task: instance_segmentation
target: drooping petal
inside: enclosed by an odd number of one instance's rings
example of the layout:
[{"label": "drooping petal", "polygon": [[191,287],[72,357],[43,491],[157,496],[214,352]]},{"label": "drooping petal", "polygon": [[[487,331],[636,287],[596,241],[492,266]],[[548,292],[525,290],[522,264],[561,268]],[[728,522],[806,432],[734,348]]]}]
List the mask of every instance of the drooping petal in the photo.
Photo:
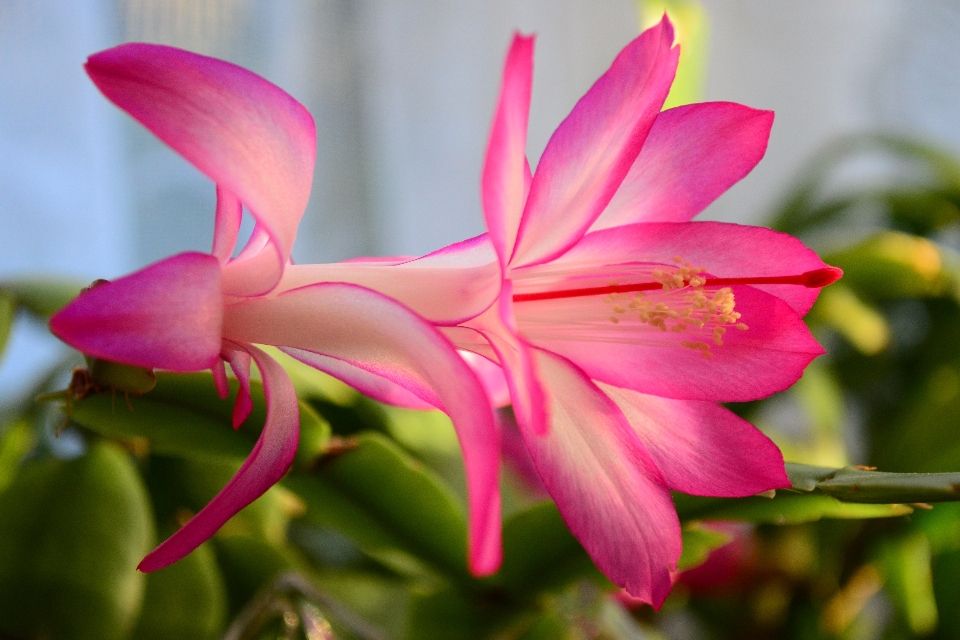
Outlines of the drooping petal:
[{"label": "drooping petal", "polygon": [[250,388],[251,368],[251,357],[249,352],[243,349],[234,348],[225,343],[220,355],[230,363],[231,368],[239,383],[238,393],[236,398],[232,415],[232,424],[235,430],[247,419],[252,411],[253,405]]},{"label": "drooping petal", "polygon": [[527,168],[526,143],[532,84],[534,38],[515,34],[504,68],[502,86],[496,109],[482,176],[482,192],[483,208],[488,230],[500,262],[504,267],[512,254],[526,195],[525,182]]},{"label": "drooping petal", "polygon": [[501,276],[496,254],[487,235],[484,234],[449,246],[422,257],[395,265],[388,265],[372,262],[352,262],[312,265],[292,265],[288,267],[277,290],[285,291],[324,282],[340,282],[354,284],[375,290],[400,302],[431,322],[442,325],[456,325],[481,313],[496,300],[500,289]]},{"label": "drooping petal", "polygon": [[363,394],[385,404],[419,410],[432,410],[440,408],[423,400],[404,387],[390,380],[353,365],[348,362],[307,350],[285,347],[281,350],[300,361],[323,372],[335,377],[353,387]]},{"label": "drooping petal", "polygon": [[687,105],[670,109],[659,114],[636,160],[611,201],[590,229],[594,230],[640,222],[687,222],[733,185],[749,173],[764,155],[774,117],[773,112],[753,109],[736,103],[716,102]]},{"label": "drooping petal", "polygon": [[724,407],[712,402],[674,400],[639,393],[598,383],[598,387],[616,403],[656,464],[670,489],[694,495],[725,497],[744,497],[770,490],[790,487],[791,483],[786,474],[782,454],[773,442],[752,425]]},{"label": "drooping petal", "polygon": [[217,198],[216,213],[212,254],[224,265],[229,261],[233,254],[237,241],[242,219],[242,204],[235,194],[231,193],[224,187],[217,185]]},{"label": "drooping petal", "polygon": [[[582,282],[587,278],[599,278],[605,281],[630,282],[631,270],[650,271],[652,265],[665,269],[676,269],[675,256],[703,268],[714,277],[739,278],[799,275],[828,266],[816,254],[795,237],[766,228],[718,222],[693,222],[689,223],[645,223],[628,225],[589,233],[572,249],[549,265],[549,272],[543,267],[517,271],[513,276],[519,287],[530,288],[536,278],[553,273],[559,278],[571,276]],[[817,298],[820,289],[790,284],[758,284],[754,286],[783,300],[801,315],[806,313]],[[560,280],[535,285],[541,287],[565,288]]]},{"label": "drooping petal", "polygon": [[581,99],[550,139],[535,172],[519,229],[514,253],[508,264],[512,266],[523,266],[547,261],[562,253],[581,237],[607,206],[637,157],[669,90],[676,70],[679,48],[673,47],[674,35],[672,26],[665,17],[661,23],[647,30],[622,50],[609,69]]},{"label": "drooping petal", "polygon": [[211,369],[216,363],[220,349],[223,308],[219,265],[216,258],[207,254],[188,252],[171,257],[117,280],[93,286],[50,319],[50,329],[57,337],[87,355],[129,365],[181,372]]},{"label": "drooping petal", "polygon": [[524,440],[547,490],[555,501],[567,525],[606,576],[634,596],[659,608],[668,593],[681,549],[680,526],[669,492],[656,466],[616,405],[570,363],[554,355],[538,350],[536,357],[550,403],[551,426],[548,435],[540,436],[523,430]]},{"label": "drooping petal", "polygon": [[228,295],[252,295],[267,292],[279,278],[292,248],[299,222],[307,203],[312,182],[316,140],[313,119],[304,107],[284,91],[255,74],[230,63],[162,45],[129,43],[95,54],[86,63],[86,71],[105,96],[145,126],[223,188],[240,199],[269,234],[275,249],[269,253],[269,269],[259,269],[259,278],[244,280],[251,290],[239,291],[225,286]]},{"label": "drooping petal", "polygon": [[340,360],[404,387],[426,402],[442,409],[450,416],[459,436],[465,460],[470,517],[470,568],[475,574],[485,575],[495,571],[500,562],[500,501],[498,485],[499,436],[491,408],[480,383],[449,341],[427,322],[402,305],[374,291],[349,284],[330,283],[315,285],[282,293],[274,298],[252,299],[227,307],[224,336],[240,342],[256,342],[306,350]]},{"label": "drooping petal", "polygon": [[[785,389],[798,380],[805,366],[823,351],[799,316],[784,301],[750,286],[729,287],[741,318],[732,324],[709,319],[700,327],[680,315],[691,310],[693,294],[682,289],[665,292],[648,292],[644,298],[599,296],[515,303],[521,334],[534,345],[569,358],[595,380],[649,394],[678,399],[728,401],[751,401]],[[719,295],[719,288],[706,288],[704,295],[708,298]],[[651,316],[658,314],[665,319],[661,328]],[[692,316],[701,316],[705,310],[693,309]],[[666,309],[655,311],[658,304]]]},{"label": "drooping petal", "polygon": [[181,528],[144,558],[137,569],[148,572],[163,568],[184,557],[209,538],[230,518],[257,498],[282,478],[292,463],[296,453],[299,435],[299,406],[293,386],[285,371],[263,351],[249,345],[235,346],[249,351],[261,372],[267,404],[267,413],[265,425],[250,455],[233,478],[227,484],[206,506]]},{"label": "drooping petal", "polygon": [[530,347],[519,337],[513,314],[511,297],[512,285],[509,280],[504,282],[499,304],[465,325],[481,334],[493,349],[504,372],[514,411],[518,422],[526,429],[541,436],[548,430],[548,412],[544,394]]},{"label": "drooping petal", "polygon": [[216,389],[219,397],[225,400],[229,395],[229,384],[225,368],[225,363],[222,359],[218,359],[217,363],[212,367],[211,371],[215,384]]}]

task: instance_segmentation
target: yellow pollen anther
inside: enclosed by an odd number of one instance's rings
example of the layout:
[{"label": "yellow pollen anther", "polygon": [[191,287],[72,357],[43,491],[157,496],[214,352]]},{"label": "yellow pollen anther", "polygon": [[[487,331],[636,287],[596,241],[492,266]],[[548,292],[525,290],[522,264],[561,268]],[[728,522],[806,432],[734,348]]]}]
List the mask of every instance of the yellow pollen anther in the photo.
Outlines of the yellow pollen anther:
[{"label": "yellow pollen anther", "polygon": [[617,324],[621,321],[615,316],[611,316],[610,319],[611,322],[615,324]]},{"label": "yellow pollen anther", "polygon": [[744,331],[748,330],[749,326],[743,323],[739,323],[735,325],[738,330]]}]

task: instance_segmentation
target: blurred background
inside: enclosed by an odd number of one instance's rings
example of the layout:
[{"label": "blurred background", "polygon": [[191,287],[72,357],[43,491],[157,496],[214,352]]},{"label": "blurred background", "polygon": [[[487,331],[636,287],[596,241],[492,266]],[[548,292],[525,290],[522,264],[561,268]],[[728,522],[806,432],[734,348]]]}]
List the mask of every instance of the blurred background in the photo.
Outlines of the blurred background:
[{"label": "blurred background", "polygon": [[[478,183],[503,57],[514,29],[538,34],[528,156],[534,166],[551,133],[612,59],[660,10],[645,14],[634,0],[378,0],[0,0],[0,280],[43,273],[88,281],[117,276],[179,251],[210,249],[215,189],[208,180],[101,97],[81,69],[86,55],[129,40],[164,43],[231,60],[272,80],[309,107],[318,125],[318,155],[313,194],[294,251],[298,262],[332,261],[363,255],[418,255],[483,231]],[[777,112],[767,156],[749,176],[714,203],[700,218],[773,226],[800,237],[847,275],[825,291],[807,320],[830,354],[817,360],[790,391],[734,408],[774,438],[789,461],[829,467],[863,464],[901,472],[956,472],[960,467],[960,161],[960,52],[954,44],[960,23],[960,2],[944,0],[810,0],[799,4],[756,0],[702,0],[709,27],[698,36],[705,66],[689,100],[729,100]],[[556,638],[556,622],[576,638],[960,638],[960,507],[945,504],[896,519],[887,506],[829,502],[829,496],[785,493],[775,501],[687,503],[677,496],[688,548],[703,545],[660,615],[608,597],[609,584],[590,589],[587,573],[544,586],[522,604],[544,615],[546,633],[523,638]],[[391,413],[352,396],[342,402],[305,397],[339,436],[382,433],[455,488],[461,483],[456,443],[421,432],[436,416]],[[0,362],[0,419],[11,397],[30,403],[36,379],[65,354],[44,328],[44,312],[17,298],[20,311]],[[386,627],[401,626],[395,611],[426,587],[415,578],[384,591],[382,616],[363,610],[380,588],[338,596]],[[310,570],[370,571],[363,542],[346,561],[323,556]],[[231,619],[271,576],[267,572],[230,600]],[[0,453],[14,450],[10,433],[33,433],[27,423],[0,431]],[[220,569],[236,585],[223,551],[229,534],[217,539]],[[723,524],[705,535],[699,522],[733,519],[756,524]],[[278,549],[311,547],[281,535],[270,543]],[[514,516],[540,497],[519,493]],[[0,455],[0,463],[16,469],[20,458]],[[351,583],[336,573],[325,588]],[[221,610],[210,629],[223,629],[226,614]],[[709,550],[732,539],[700,567]],[[538,529],[534,548],[549,538]]]}]

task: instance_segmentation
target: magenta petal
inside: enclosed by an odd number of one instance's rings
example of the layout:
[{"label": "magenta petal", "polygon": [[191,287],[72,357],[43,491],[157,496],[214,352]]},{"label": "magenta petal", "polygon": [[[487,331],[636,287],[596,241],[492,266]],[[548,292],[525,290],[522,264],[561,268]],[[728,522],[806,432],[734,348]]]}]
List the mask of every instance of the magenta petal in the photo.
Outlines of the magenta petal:
[{"label": "magenta petal", "polygon": [[670,489],[694,495],[725,497],[744,497],[770,490],[790,487],[791,483],[785,472],[783,457],[776,445],[752,425],[724,407],[711,402],[674,400],[643,394],[598,383],[599,388],[616,403],[656,464]]},{"label": "magenta petal", "polygon": [[[671,269],[675,267],[674,255],[703,268],[713,277],[736,278],[779,276],[796,276],[828,266],[816,254],[795,237],[766,228],[719,222],[690,222],[686,223],[644,223],[627,225],[589,233],[567,253],[551,263],[551,268],[576,268],[582,276],[602,267],[606,268],[603,277],[623,280],[628,272],[614,273],[611,267],[650,264]],[[783,300],[801,315],[807,312],[818,296],[819,289],[796,285],[766,285],[753,286]]]},{"label": "magenta petal", "polygon": [[291,381],[282,367],[260,350],[245,344],[261,372],[267,404],[267,416],[262,432],[250,455],[233,478],[227,484],[206,506],[181,528],[144,558],[137,569],[146,572],[155,571],[178,561],[212,536],[229,519],[260,496],[282,478],[292,463],[296,453],[299,435],[299,410],[297,398]]},{"label": "magenta petal", "polygon": [[528,169],[525,152],[532,83],[534,38],[515,34],[505,64],[501,91],[496,109],[482,176],[482,192],[484,213],[491,239],[496,249],[501,265],[505,266],[512,253],[526,195],[525,180]]},{"label": "magenta petal", "polygon": [[211,255],[189,252],[171,257],[115,281],[95,286],[85,292],[50,319],[50,328],[54,334],[69,345],[88,355],[129,365],[183,372],[204,370],[215,366],[220,350],[223,309],[219,262]]},{"label": "magenta petal", "polygon": [[237,241],[242,219],[242,204],[236,196],[223,187],[217,186],[217,200],[213,247],[212,254],[217,257],[221,264],[226,264],[232,257]]},{"label": "magenta petal", "polygon": [[425,401],[404,387],[389,380],[341,360],[306,350],[284,347],[282,351],[302,362],[334,377],[353,387],[363,394],[385,404],[419,410],[433,410],[439,407]]},{"label": "magenta petal", "polygon": [[234,347],[226,340],[220,356],[228,361],[234,374],[238,380],[239,386],[232,416],[232,424],[235,430],[248,418],[253,408],[250,385],[251,371],[251,357],[249,352],[238,346]]},{"label": "magenta petal", "polygon": [[235,195],[269,233],[279,258],[271,264],[274,283],[279,278],[293,245],[299,220],[306,206],[312,182],[316,140],[313,120],[305,108],[281,89],[245,69],[220,60],[161,45],[129,43],[92,55],[85,66],[88,74],[105,96],[140,122],[228,192]]},{"label": "magenta petal", "polygon": [[669,592],[681,549],[680,525],[669,492],[654,462],[616,405],[570,363],[547,352],[536,351],[537,363],[544,381],[550,407],[551,425],[546,437],[523,431],[524,440],[547,490],[555,501],[567,525],[606,576],[633,595],[659,608]]},{"label": "magenta petal", "polygon": [[474,352],[461,350],[460,354],[478,377],[494,407],[504,407],[511,403],[510,393],[504,372],[501,366],[485,357]]},{"label": "magenta petal", "polygon": [[310,286],[283,293],[274,298],[252,299],[228,307],[225,319],[225,337],[242,342],[255,342],[310,351],[336,359],[402,386],[424,401],[440,408],[450,416],[459,436],[465,460],[470,520],[470,569],[479,576],[496,571],[501,559],[500,533],[501,523],[498,480],[499,458],[499,435],[492,411],[481,384],[450,342],[425,320],[394,300],[371,290],[348,284],[328,283]]},{"label": "magenta petal", "polygon": [[501,275],[496,253],[487,235],[484,234],[449,246],[422,257],[394,265],[371,262],[350,261],[337,264],[291,265],[286,270],[277,291],[285,291],[324,282],[338,282],[354,284],[372,289],[396,300],[435,324],[454,325],[479,315],[496,300],[500,290]]},{"label": "magenta petal", "polygon": [[679,48],[673,47],[674,31],[665,16],[661,23],[647,30],[622,50],[609,69],[582,98],[552,136],[536,169],[520,225],[514,253],[509,262],[511,266],[523,266],[545,262],[562,253],[579,239],[600,215],[612,198],[637,157],[667,95],[676,70]]},{"label": "magenta petal", "polygon": [[687,222],[753,169],[765,153],[774,117],[773,112],[759,110],[733,103],[715,102],[687,105],[661,112],[654,123],[639,155],[608,206],[592,226],[592,230],[639,222]]},{"label": "magenta petal", "polygon": [[[522,333],[530,343],[568,358],[585,371],[590,378],[615,386],[664,397],[692,400],[750,401],[784,390],[799,379],[805,367],[823,351],[799,316],[784,301],[752,287],[733,286],[736,308],[748,329],[740,330],[730,324],[722,337],[722,346],[713,342],[713,329],[709,325],[703,329],[690,326],[683,331],[662,331],[630,316],[629,310],[616,323],[611,320],[612,305],[601,297],[521,303],[515,304]],[[685,292],[679,290],[672,293],[673,298],[648,296],[654,302],[662,299],[679,308]],[[709,352],[705,355],[696,342]]]},{"label": "magenta petal", "polygon": [[215,384],[218,395],[221,399],[226,399],[229,394],[229,384],[226,373],[225,367],[225,363],[222,359],[218,359],[217,363],[212,367],[211,371]]}]

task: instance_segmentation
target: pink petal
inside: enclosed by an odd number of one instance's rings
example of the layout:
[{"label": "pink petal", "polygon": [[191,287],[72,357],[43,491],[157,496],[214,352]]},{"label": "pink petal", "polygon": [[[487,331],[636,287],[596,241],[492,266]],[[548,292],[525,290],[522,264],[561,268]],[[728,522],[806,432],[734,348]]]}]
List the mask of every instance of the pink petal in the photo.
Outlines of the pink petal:
[{"label": "pink petal", "polygon": [[69,345],[88,355],[129,365],[183,372],[209,369],[216,364],[220,348],[223,311],[219,264],[214,256],[188,251],[166,259],[115,281],[95,286],[88,290],[51,318],[50,327],[54,334]]},{"label": "pink petal", "polygon": [[500,564],[500,501],[498,484],[499,436],[491,408],[480,383],[453,346],[434,327],[402,305],[374,291],[347,284],[318,284],[282,293],[275,298],[250,300],[228,307],[225,318],[225,336],[237,341],[262,343],[307,350],[339,360],[404,387],[422,400],[444,410],[451,418],[459,436],[465,460],[470,517],[470,568],[477,576],[492,573]]},{"label": "pink petal", "polygon": [[676,70],[679,48],[673,47],[674,35],[672,26],[665,17],[661,23],[649,29],[624,48],[607,71],[578,103],[550,139],[534,175],[510,265],[523,266],[547,261],[562,253],[581,237],[607,206],[637,157],[667,95]]},{"label": "pink petal", "polygon": [[262,376],[267,404],[267,414],[264,428],[250,455],[233,478],[227,484],[204,508],[174,534],[145,557],[138,567],[140,571],[151,572],[169,565],[184,557],[209,538],[234,515],[252,502],[282,478],[292,463],[296,453],[299,435],[299,406],[293,386],[282,367],[260,350],[249,345],[244,345],[256,362]]},{"label": "pink petal", "polygon": [[471,351],[460,350],[460,354],[477,376],[484,388],[493,407],[503,407],[511,404],[510,393],[503,369],[496,363],[485,357]]},{"label": "pink petal", "polygon": [[500,290],[501,276],[496,254],[488,238],[485,234],[449,246],[420,258],[393,265],[363,262],[311,265],[291,265],[286,270],[277,291],[285,291],[324,282],[338,282],[354,284],[375,290],[400,302],[431,322],[443,325],[456,325],[481,313],[496,300]]},{"label": "pink petal", "polygon": [[227,360],[230,364],[231,368],[239,383],[238,393],[235,402],[232,417],[232,423],[235,430],[249,417],[253,407],[250,388],[251,366],[251,357],[249,352],[240,348],[233,348],[225,343],[221,352],[221,357]]},{"label": "pink petal", "polygon": [[225,367],[225,363],[222,359],[218,359],[217,363],[212,367],[211,371],[215,384],[218,395],[221,399],[226,399],[229,394],[229,382],[227,378]]},{"label": "pink petal", "polygon": [[788,488],[791,484],[785,472],[783,456],[774,443],[752,425],[724,407],[711,402],[673,400],[622,389],[599,383],[598,387],[616,403],[656,464],[670,489],[694,495],[725,497],[745,497],[773,489]]},{"label": "pink petal", "polygon": [[[512,286],[511,281],[504,281],[499,304],[465,325],[480,333],[493,349],[503,370],[517,420],[524,428],[542,436],[548,430],[548,418],[545,398],[530,348],[518,335],[513,315],[511,296]],[[457,345],[469,349],[469,345]]]},{"label": "pink petal", "polygon": [[525,442],[546,488],[555,501],[567,525],[606,576],[634,596],[659,607],[669,593],[681,550],[680,526],[669,492],[655,464],[615,404],[572,364],[551,354],[537,350],[537,363],[544,381],[550,407],[551,423],[549,434],[541,437],[522,429]]},{"label": "pink petal", "polygon": [[[693,222],[689,223],[645,223],[622,226],[589,233],[567,253],[551,263],[550,268],[575,270],[580,278],[595,270],[602,271],[602,277],[608,281],[612,278],[624,282],[629,278],[630,264],[649,270],[650,264],[672,269],[676,267],[674,256],[680,257],[716,277],[735,278],[800,275],[826,266],[816,253],[792,236],[765,228],[717,222]],[[754,286],[783,300],[801,315],[807,312],[817,297],[819,289],[796,285],[758,285]],[[536,271],[532,269],[515,272],[513,276],[519,283],[527,276],[536,276]]]},{"label": "pink petal", "polygon": [[304,363],[341,380],[358,390],[362,394],[385,404],[419,410],[433,410],[439,407],[424,401],[404,387],[383,377],[376,375],[342,360],[305,350],[285,347],[282,351]]},{"label": "pink petal", "polygon": [[534,38],[515,35],[504,66],[502,86],[496,109],[482,177],[483,208],[488,230],[501,264],[505,266],[512,253],[526,195],[524,181],[528,170],[525,152],[532,83]]},{"label": "pink petal", "polygon": [[657,118],[637,158],[616,194],[590,229],[594,230],[639,222],[687,222],[728,189],[750,172],[764,155],[774,117],[773,112],[759,110],[733,103],[716,102],[687,105],[662,112]]},{"label": "pink petal", "polygon": [[233,254],[237,241],[242,218],[242,204],[235,194],[231,193],[223,187],[217,186],[217,203],[213,247],[212,252],[218,259],[222,265],[227,263]]},{"label": "pink petal", "polygon": [[[736,303],[735,310],[743,315],[740,321],[749,328],[743,331],[727,324],[720,345],[714,343],[714,327],[708,324],[703,330],[689,325],[683,331],[663,330],[639,320],[625,299],[609,300],[603,296],[517,303],[515,307],[521,333],[530,343],[568,358],[595,380],[645,393],[677,399],[731,401],[754,400],[785,389],[798,380],[805,366],[823,351],[799,316],[784,302],[753,287],[736,286],[732,288]],[[650,303],[663,303],[672,309],[682,310],[687,304],[684,289],[667,293],[647,292]],[[697,343],[709,351],[705,356]],[[626,311],[618,315],[616,308]]]},{"label": "pink petal", "polygon": [[280,88],[241,67],[223,61],[160,45],[129,43],[92,55],[85,64],[88,74],[105,96],[140,122],[228,192],[235,195],[268,232],[275,247],[268,270],[254,283],[255,290],[237,291],[225,286],[225,292],[234,295],[264,293],[278,280],[290,254],[299,222],[306,206],[312,182],[316,140],[314,122],[305,108]]}]

